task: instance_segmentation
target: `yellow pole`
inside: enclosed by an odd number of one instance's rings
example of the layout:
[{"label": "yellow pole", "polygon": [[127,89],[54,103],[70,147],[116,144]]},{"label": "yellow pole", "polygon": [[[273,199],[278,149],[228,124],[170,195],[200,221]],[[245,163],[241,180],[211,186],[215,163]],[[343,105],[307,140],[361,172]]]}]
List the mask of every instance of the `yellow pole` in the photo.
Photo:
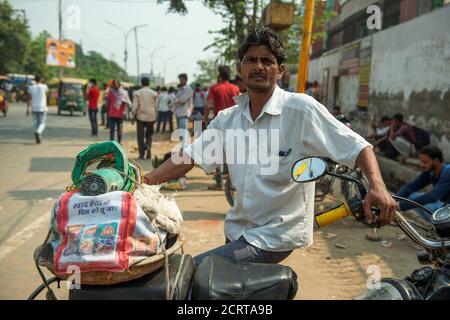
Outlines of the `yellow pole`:
[{"label": "yellow pole", "polygon": [[305,84],[307,80],[308,71],[309,49],[311,44],[312,32],[313,21],[314,7],[314,0],[306,0],[304,23],[302,38],[302,45],[299,57],[298,71],[297,76],[297,92],[302,93],[305,91]]}]

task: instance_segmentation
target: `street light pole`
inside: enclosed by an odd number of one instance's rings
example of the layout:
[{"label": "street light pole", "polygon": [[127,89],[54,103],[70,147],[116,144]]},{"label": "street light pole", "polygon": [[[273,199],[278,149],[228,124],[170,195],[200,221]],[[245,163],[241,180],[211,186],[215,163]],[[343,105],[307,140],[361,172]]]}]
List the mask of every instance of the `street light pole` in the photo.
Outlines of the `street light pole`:
[{"label": "street light pole", "polygon": [[151,73],[153,76],[153,61],[154,53],[158,50],[166,47],[167,46],[163,45],[161,46],[160,46],[154,49],[151,54],[150,56],[151,62]]},{"label": "street light pole", "polygon": [[137,77],[137,82],[139,82],[140,70],[139,52],[138,38],[137,33],[137,28],[144,27],[148,26],[146,24],[144,25],[138,25],[133,28],[135,35],[136,54],[137,62],[137,74],[136,79]]},{"label": "street light pole", "polygon": [[113,23],[109,21],[104,21],[107,23],[117,28],[123,33],[124,39],[124,69],[126,73],[127,71],[127,35],[123,29],[119,26],[118,25]]},{"label": "street light pole", "polygon": [[[138,51],[137,32],[137,28],[141,27],[145,27],[148,25],[137,25],[132,28],[127,32],[124,31],[121,27],[116,24],[109,21],[104,21],[107,23],[117,28],[121,31],[124,36],[124,68],[126,73],[127,71],[127,58],[128,60],[127,53],[128,55],[127,46],[127,40],[129,35],[131,31],[135,31],[136,48],[138,67],[138,74],[139,72],[139,56]],[[139,74],[136,76],[139,77]]]},{"label": "street light pole", "polygon": [[[59,35],[58,40],[59,38],[59,42],[61,45],[62,35],[62,0],[58,0],[58,25]],[[63,77],[64,72],[62,67],[60,65],[59,70],[59,75],[60,81]]]}]

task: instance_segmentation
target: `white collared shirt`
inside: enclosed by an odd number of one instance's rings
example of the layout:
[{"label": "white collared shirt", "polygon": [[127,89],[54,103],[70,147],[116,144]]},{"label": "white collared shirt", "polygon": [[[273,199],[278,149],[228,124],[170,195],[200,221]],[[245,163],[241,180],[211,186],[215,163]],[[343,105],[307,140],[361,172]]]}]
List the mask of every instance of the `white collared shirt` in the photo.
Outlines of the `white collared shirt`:
[{"label": "white collared shirt", "polygon": [[[313,238],[314,206],[314,182],[304,183],[295,183],[291,177],[291,169],[296,160],[310,156],[324,156],[349,167],[353,167],[361,150],[370,145],[366,140],[343,124],[330,114],[327,109],[313,98],[304,94],[290,93],[276,86],[272,96],[265,105],[260,115],[253,122],[249,108],[249,99],[247,94],[235,97],[236,105],[220,112],[208,127],[222,133],[220,144],[226,160],[231,180],[237,191],[237,197],[233,208],[228,212],[225,222],[225,235],[231,240],[236,240],[242,236],[253,245],[266,251],[286,251],[312,244]],[[251,141],[248,134],[240,143],[234,158],[229,159],[229,148],[232,138],[225,133],[227,129],[242,129],[246,131],[250,128],[265,131],[269,130],[269,141],[265,146]],[[205,151],[209,150],[214,142],[208,138],[207,130],[183,151],[207,172],[211,171],[219,162],[206,163]],[[249,161],[255,154],[259,154],[261,147],[270,151],[278,166],[278,170],[273,174],[264,173],[262,168],[267,167],[262,161],[253,162]],[[245,155],[246,164],[238,164],[235,158]],[[280,148],[269,142],[272,136],[276,138]]]}]

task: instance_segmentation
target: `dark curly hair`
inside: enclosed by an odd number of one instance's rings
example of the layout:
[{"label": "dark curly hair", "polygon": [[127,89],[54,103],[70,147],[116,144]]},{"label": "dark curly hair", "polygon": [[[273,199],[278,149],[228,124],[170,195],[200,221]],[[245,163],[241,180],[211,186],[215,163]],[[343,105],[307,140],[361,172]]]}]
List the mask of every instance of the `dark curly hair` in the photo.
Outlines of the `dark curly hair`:
[{"label": "dark curly hair", "polygon": [[432,159],[432,160],[437,159],[441,162],[443,162],[444,161],[442,152],[437,146],[431,145],[427,145],[429,146],[424,146],[424,147],[420,149],[419,154],[423,154],[426,155]]},{"label": "dark curly hair", "polygon": [[246,39],[241,43],[238,54],[239,56],[239,61],[242,61],[243,57],[250,46],[267,45],[271,50],[276,58],[278,64],[282,64],[286,61],[287,55],[280,38],[278,34],[273,30],[267,27],[257,27],[252,33],[248,35]]}]

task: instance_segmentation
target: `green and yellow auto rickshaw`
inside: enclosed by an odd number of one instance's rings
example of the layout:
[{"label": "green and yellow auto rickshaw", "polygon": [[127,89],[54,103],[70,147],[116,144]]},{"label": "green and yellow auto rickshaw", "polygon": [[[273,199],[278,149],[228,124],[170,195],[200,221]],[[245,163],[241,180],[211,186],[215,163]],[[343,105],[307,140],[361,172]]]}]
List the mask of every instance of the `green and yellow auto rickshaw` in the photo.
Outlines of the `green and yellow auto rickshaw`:
[{"label": "green and yellow auto rickshaw", "polygon": [[86,102],[85,98],[86,94],[86,85],[88,81],[84,79],[70,78],[55,79],[48,81],[49,89],[49,106],[57,106],[57,111],[60,116],[62,111],[69,111],[71,116],[75,112],[81,112],[84,116],[86,113]]}]

